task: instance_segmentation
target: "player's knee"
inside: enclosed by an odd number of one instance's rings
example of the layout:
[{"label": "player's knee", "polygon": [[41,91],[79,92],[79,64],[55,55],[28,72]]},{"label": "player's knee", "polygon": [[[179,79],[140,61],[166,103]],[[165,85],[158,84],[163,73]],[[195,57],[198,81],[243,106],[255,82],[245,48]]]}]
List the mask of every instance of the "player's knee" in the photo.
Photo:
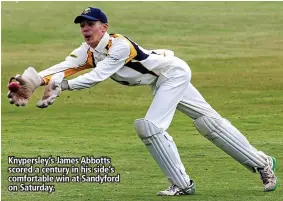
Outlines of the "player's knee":
[{"label": "player's knee", "polygon": [[206,135],[207,137],[213,133],[214,133],[215,128],[217,128],[217,125],[221,124],[221,122],[225,119],[221,118],[216,118],[218,119],[209,116],[205,116],[205,115],[198,118],[194,121],[194,124],[197,129],[202,135]]},{"label": "player's knee", "polygon": [[154,123],[144,118],[139,119],[135,120],[135,128],[138,135],[141,139],[148,138],[154,135],[162,133],[162,129],[158,128]]}]

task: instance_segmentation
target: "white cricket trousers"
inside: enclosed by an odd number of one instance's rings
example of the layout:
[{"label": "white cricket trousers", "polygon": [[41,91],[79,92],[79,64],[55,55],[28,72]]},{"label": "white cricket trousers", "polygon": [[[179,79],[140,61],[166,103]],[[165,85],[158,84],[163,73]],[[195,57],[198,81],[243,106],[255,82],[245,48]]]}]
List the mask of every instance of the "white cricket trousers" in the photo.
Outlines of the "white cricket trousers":
[{"label": "white cricket trousers", "polygon": [[[191,77],[191,71],[188,65],[182,60],[177,58],[174,66],[168,71],[162,75],[160,75],[153,87],[154,93],[154,98],[146,114],[145,118],[150,121],[165,132],[170,125],[174,115],[176,109],[180,110],[194,120],[195,120],[203,116],[209,117],[213,119],[217,119],[221,120],[223,119],[206,101],[194,86],[190,83]],[[254,155],[259,155],[265,159],[268,157],[263,152],[259,151],[251,145],[245,137],[232,126],[230,126],[229,135],[241,142],[242,146],[245,146],[248,151]],[[181,161],[176,147],[174,152],[179,160],[180,166],[183,168],[180,168],[184,170],[183,165]],[[172,144],[174,144],[173,138],[171,138]]]}]

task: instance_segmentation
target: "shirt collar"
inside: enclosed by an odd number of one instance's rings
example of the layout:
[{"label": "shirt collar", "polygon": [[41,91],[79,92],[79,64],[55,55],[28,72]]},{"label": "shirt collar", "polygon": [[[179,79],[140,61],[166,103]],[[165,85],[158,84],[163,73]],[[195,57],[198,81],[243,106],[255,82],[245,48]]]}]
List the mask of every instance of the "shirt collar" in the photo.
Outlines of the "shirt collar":
[{"label": "shirt collar", "polygon": [[90,46],[90,50],[94,52],[95,51],[102,52],[103,54],[106,50],[105,47],[106,47],[110,38],[109,34],[106,32],[103,37],[102,37],[100,41],[96,47],[97,48],[91,48]]}]

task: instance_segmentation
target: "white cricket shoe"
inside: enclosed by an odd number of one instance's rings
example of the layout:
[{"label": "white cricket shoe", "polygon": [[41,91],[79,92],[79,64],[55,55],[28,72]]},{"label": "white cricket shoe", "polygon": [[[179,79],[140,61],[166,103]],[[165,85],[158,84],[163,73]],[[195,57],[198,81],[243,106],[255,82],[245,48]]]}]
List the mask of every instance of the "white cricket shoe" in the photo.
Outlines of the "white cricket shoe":
[{"label": "white cricket shoe", "polygon": [[194,181],[192,180],[190,180],[191,184],[185,189],[181,189],[177,186],[173,184],[174,185],[172,185],[167,189],[163,191],[158,192],[157,195],[160,196],[170,196],[187,195],[191,195],[195,193],[195,188]]},{"label": "white cricket shoe", "polygon": [[262,169],[259,170],[260,176],[261,174],[261,179],[264,185],[264,191],[266,192],[273,191],[277,188],[278,184],[278,180],[274,173],[276,166],[276,159],[273,157],[268,156],[268,165]]}]

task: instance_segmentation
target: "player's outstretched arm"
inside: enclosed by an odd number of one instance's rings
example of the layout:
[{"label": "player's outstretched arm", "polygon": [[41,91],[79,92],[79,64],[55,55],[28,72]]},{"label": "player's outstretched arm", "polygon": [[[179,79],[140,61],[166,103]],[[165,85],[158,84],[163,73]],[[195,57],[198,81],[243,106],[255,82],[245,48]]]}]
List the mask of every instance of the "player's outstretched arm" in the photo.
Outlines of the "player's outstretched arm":
[{"label": "player's outstretched arm", "polygon": [[65,77],[67,77],[83,70],[95,67],[92,61],[88,63],[89,52],[88,45],[84,44],[72,52],[69,56],[66,57],[65,61],[64,61],[49,68],[40,72],[40,76],[43,78],[44,82],[45,86],[46,85],[44,93],[40,100],[38,101],[36,106],[39,108],[47,108],[48,106],[53,104],[55,100],[61,93],[62,92],[61,83]]},{"label": "player's outstretched arm", "polygon": [[19,106],[23,106],[27,105],[30,98],[36,89],[40,86],[46,86],[44,94],[40,100],[37,104],[37,107],[44,108],[53,103],[56,97],[60,95],[61,91],[61,87],[60,83],[62,82],[63,78],[71,75],[86,69],[95,67],[87,63],[88,53],[88,48],[86,44],[82,44],[79,48],[76,49],[62,62],[46,69],[40,72],[38,72],[32,67],[27,68],[22,75],[17,75],[9,79],[9,84],[13,81],[19,82],[19,86],[16,84],[16,90],[10,90],[9,88],[8,94],[8,98],[10,103]]}]

